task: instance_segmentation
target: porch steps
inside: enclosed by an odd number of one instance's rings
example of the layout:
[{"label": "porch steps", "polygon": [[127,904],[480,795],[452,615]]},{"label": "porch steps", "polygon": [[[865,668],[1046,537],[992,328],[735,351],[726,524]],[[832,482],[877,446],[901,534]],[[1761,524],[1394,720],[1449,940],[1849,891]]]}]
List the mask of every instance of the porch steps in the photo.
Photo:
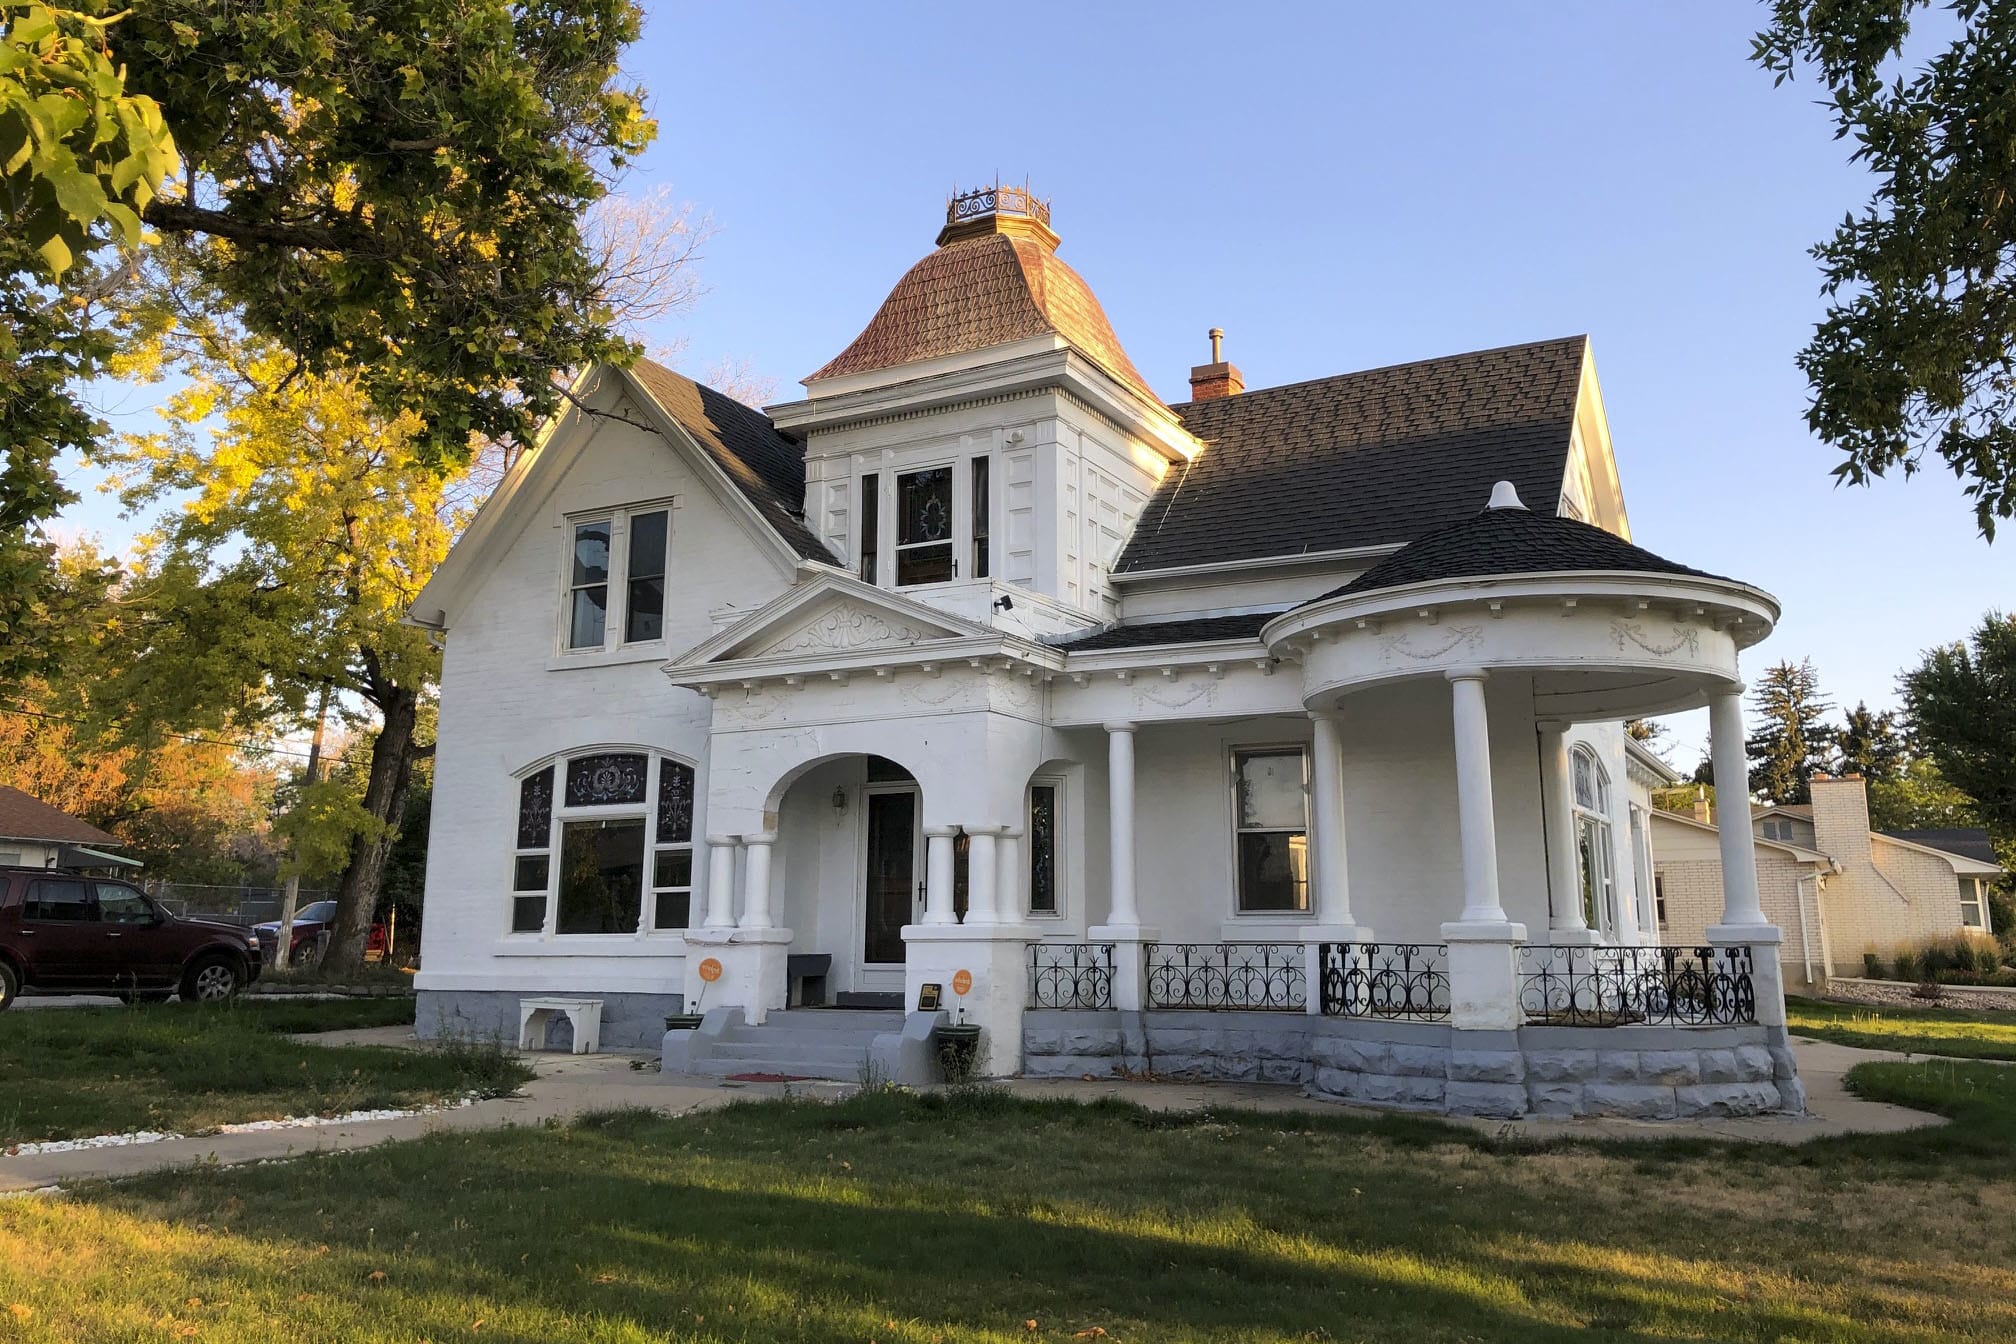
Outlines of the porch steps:
[{"label": "porch steps", "polygon": [[902,1031],[904,1018],[901,1011],[814,1008],[771,1012],[762,1026],[737,1025],[702,1057],[690,1060],[692,1071],[714,1076],[759,1073],[855,1082],[867,1077],[870,1046],[875,1036]]}]

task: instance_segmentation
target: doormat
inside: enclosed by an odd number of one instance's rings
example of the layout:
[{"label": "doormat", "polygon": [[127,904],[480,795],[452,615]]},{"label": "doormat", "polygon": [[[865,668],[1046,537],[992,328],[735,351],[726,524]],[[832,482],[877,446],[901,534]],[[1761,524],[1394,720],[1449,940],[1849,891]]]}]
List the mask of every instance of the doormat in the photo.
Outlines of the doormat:
[{"label": "doormat", "polygon": [[808,1076],[766,1072],[752,1072],[727,1075],[726,1081],[739,1082],[774,1083],[800,1081],[817,1081]]}]

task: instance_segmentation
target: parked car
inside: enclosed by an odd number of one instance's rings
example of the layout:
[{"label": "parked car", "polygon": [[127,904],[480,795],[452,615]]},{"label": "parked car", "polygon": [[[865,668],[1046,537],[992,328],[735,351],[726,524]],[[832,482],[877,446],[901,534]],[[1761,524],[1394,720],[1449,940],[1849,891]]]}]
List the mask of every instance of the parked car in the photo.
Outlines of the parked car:
[{"label": "parked car", "polygon": [[47,993],[111,993],[128,1000],[162,1000],[177,992],[186,1000],[226,1001],[259,975],[257,936],[242,926],[175,916],[129,883],[66,870],[0,867],[0,1010],[8,1006],[23,987]]},{"label": "parked car", "polygon": [[[287,964],[298,966],[309,964],[316,956],[335,920],[338,907],[335,900],[314,901],[296,911]],[[277,919],[253,926],[259,940],[261,957],[271,964],[280,923]],[[387,927],[381,922],[372,924],[367,936],[366,961],[373,961],[383,956]]]}]

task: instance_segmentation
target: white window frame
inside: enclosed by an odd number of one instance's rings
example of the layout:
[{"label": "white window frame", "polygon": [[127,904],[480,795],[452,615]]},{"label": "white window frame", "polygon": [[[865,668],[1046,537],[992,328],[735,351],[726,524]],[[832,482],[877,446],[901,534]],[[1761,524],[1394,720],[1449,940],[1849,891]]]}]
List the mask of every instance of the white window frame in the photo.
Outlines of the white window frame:
[{"label": "white window frame", "polygon": [[[1585,899],[1585,917],[1606,939],[1618,936],[1618,921],[1614,821],[1609,811],[1614,793],[1611,779],[1593,750],[1578,743],[1570,756],[1570,795],[1576,830],[1576,854],[1579,894]],[[1591,772],[1593,802],[1585,805],[1575,787],[1576,762],[1586,760]],[[1585,871],[1584,852],[1602,868],[1599,874]],[[1585,833],[1591,841],[1585,850]]]},{"label": "white window frame", "polygon": [[[1068,870],[1066,855],[1067,831],[1067,781],[1062,775],[1047,775],[1032,776],[1025,800],[1024,852],[1029,868],[1028,874],[1017,875],[1029,883],[1023,894],[1023,904],[1029,918],[1048,921],[1068,918],[1069,903],[1065,877]],[[1040,911],[1033,908],[1034,887],[1033,882],[1035,856],[1034,791],[1038,786],[1053,790],[1053,835],[1051,861],[1052,867],[1051,884],[1056,903],[1054,910]]]},{"label": "white window frame", "polygon": [[1637,903],[1640,934],[1657,936],[1661,928],[1657,915],[1653,889],[1653,870],[1649,818],[1647,811],[1634,803],[1627,806],[1634,865],[1634,886]]},{"label": "white window frame", "polygon": [[[1310,834],[1310,799],[1311,743],[1290,741],[1269,743],[1244,743],[1228,746],[1226,762],[1228,773],[1227,795],[1230,836],[1230,891],[1233,916],[1238,920],[1306,920],[1312,907],[1313,857]],[[1245,909],[1241,881],[1241,836],[1245,834],[1297,834],[1277,828],[1248,828],[1240,825],[1240,759],[1245,756],[1286,755],[1292,753],[1299,755],[1302,765],[1303,824],[1304,868],[1300,906],[1283,909]]]},{"label": "white window frame", "polygon": [[[516,940],[553,940],[567,946],[619,940],[626,943],[650,937],[683,939],[696,911],[693,904],[697,855],[691,831],[686,841],[660,840],[658,833],[658,802],[662,767],[668,760],[686,766],[695,773],[695,804],[692,832],[700,826],[699,797],[703,777],[698,763],[672,751],[628,743],[590,745],[568,749],[517,773],[512,779],[522,785],[523,780],[544,770],[553,771],[553,794],[546,849],[515,847],[518,797],[514,790],[510,811],[514,844],[507,881],[509,899],[505,909],[505,937]],[[645,829],[639,918],[634,931],[592,934],[561,934],[557,929],[561,844],[566,822],[633,819],[639,816],[639,803],[569,806],[565,804],[566,773],[569,762],[580,757],[606,754],[642,754],[647,760],[646,786],[641,811]],[[655,928],[656,894],[683,889],[656,886],[656,859],[659,852],[689,852],[688,910],[689,926],[672,929]],[[516,889],[517,859],[536,856],[548,858],[544,921],[539,932],[511,930],[514,900],[539,893]]]},{"label": "white window frame", "polygon": [[[1960,900],[1960,911],[1962,926],[1990,933],[1990,921],[1984,883],[1978,876],[1962,879],[1964,887]],[[1969,918],[1970,907],[1974,917]]]},{"label": "white window frame", "polygon": [[[997,519],[1002,480],[999,464],[990,450],[900,461],[886,457],[858,462],[854,468],[851,519],[853,572],[859,577],[863,563],[867,481],[872,477],[876,486],[876,587],[913,592],[967,582],[988,582],[999,570]],[[901,477],[939,469],[950,469],[952,502],[951,536],[952,573],[950,579],[904,585],[898,583]],[[986,460],[988,477],[987,560],[988,578],[974,578],[975,513],[973,507],[973,462]],[[914,543],[909,549],[942,543]]]},{"label": "white window frame", "polygon": [[[563,662],[623,653],[654,654],[666,648],[670,633],[670,617],[662,617],[659,637],[635,641],[625,641],[629,610],[631,524],[636,517],[661,512],[666,515],[666,553],[663,579],[668,607],[679,501],[674,496],[616,507],[585,510],[562,514],[558,610],[555,641],[557,658]],[[573,571],[576,530],[581,526],[607,521],[610,528],[609,558],[603,639],[600,644],[571,646],[574,593]]]}]

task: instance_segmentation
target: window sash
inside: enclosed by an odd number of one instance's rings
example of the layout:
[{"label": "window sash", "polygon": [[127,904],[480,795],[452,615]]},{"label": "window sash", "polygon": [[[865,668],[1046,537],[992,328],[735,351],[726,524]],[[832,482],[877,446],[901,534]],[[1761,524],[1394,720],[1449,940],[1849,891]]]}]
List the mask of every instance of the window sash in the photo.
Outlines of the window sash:
[{"label": "window sash", "polygon": [[[572,529],[568,647],[572,649],[599,648],[606,644],[608,609],[610,563],[613,557],[613,519],[603,518],[575,522]],[[599,544],[601,551],[598,560],[592,547]]]},{"label": "window sash", "polygon": [[990,459],[984,456],[971,458],[969,468],[970,528],[972,547],[972,578],[987,578],[990,574],[989,533],[989,489]]},{"label": "window sash", "polygon": [[[1234,833],[1235,907],[1238,913],[1289,913],[1309,910],[1308,799],[1308,752],[1303,746],[1238,748],[1233,754],[1232,820]],[[1288,802],[1289,784],[1298,785],[1295,805]],[[1275,768],[1262,774],[1252,768],[1274,762]],[[1293,770],[1280,770],[1279,763],[1294,760]],[[1292,824],[1286,813],[1292,808],[1300,813]]]},{"label": "window sash", "polygon": [[659,846],[654,852],[651,876],[651,928],[658,930],[680,930],[689,927],[692,913],[693,871],[693,846],[689,843]]},{"label": "window sash", "polygon": [[895,561],[897,586],[902,587],[949,581],[957,576],[954,474],[950,463],[898,474],[896,478],[897,498]]},{"label": "window sash", "polygon": [[877,583],[880,540],[879,476],[873,472],[861,476],[860,535],[860,578],[871,585]]},{"label": "window sash", "polygon": [[1027,831],[1029,843],[1029,914],[1036,917],[1055,918],[1062,914],[1058,835],[1060,786],[1051,782],[1032,783]]}]

